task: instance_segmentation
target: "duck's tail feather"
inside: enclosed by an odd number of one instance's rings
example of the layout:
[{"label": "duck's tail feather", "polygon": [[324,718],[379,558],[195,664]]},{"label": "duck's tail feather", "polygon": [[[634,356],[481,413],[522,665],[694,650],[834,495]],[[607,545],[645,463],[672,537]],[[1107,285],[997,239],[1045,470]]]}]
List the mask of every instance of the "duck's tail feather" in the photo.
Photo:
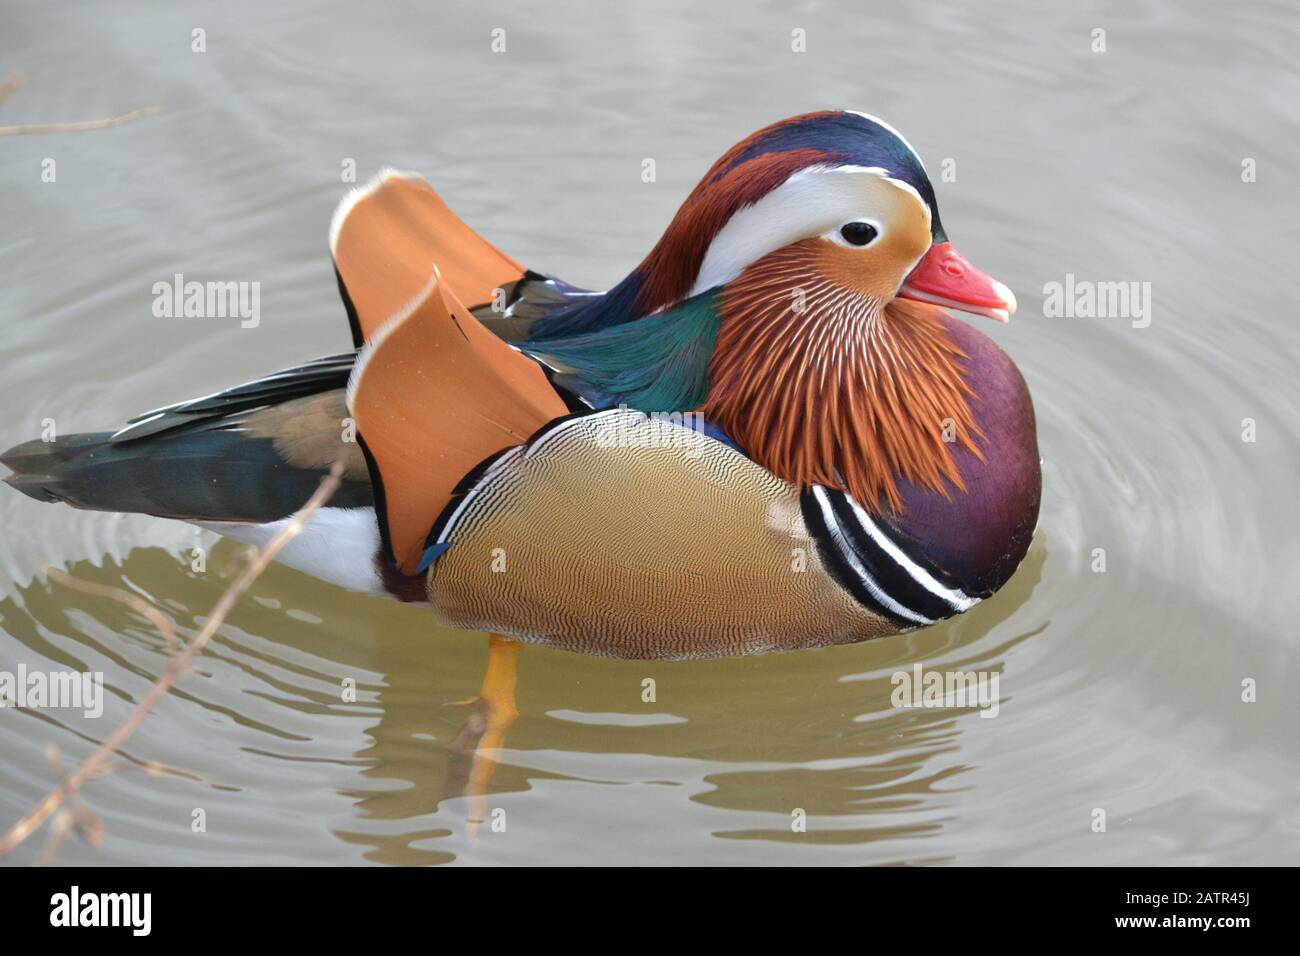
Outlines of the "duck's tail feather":
[{"label": "duck's tail feather", "polygon": [[[457,218],[428,184],[419,176],[388,170],[341,202],[331,226],[330,246],[356,346],[367,345],[365,378],[355,352],[332,356],[226,391],[142,415],[117,432],[66,436],[17,446],[0,457],[14,472],[5,481],[31,497],[96,510],[136,512],[200,522],[263,523],[285,517],[301,506],[340,451],[348,462],[345,483],[330,504],[345,507],[375,505],[391,554],[409,572],[418,566],[425,534],[462,476],[490,454],[527,439],[541,424],[570,410],[537,363],[506,344],[538,317],[595,295],[525,269]],[[351,427],[361,442],[343,437]]]},{"label": "duck's tail feather", "polygon": [[83,509],[140,513],[192,521],[261,523],[280,519],[295,512],[316,488],[322,475],[341,453],[346,463],[345,481],[331,503],[341,507],[366,507],[374,502],[363,455],[350,437],[342,384],[352,364],[339,362],[331,378],[319,377],[319,362],[293,369],[224,392],[150,413],[120,431],[62,435],[28,441],[0,454],[0,461],[14,472],[3,480],[34,500],[65,503]]},{"label": "duck's tail feather", "polygon": [[81,452],[107,442],[112,433],[103,432],[70,435],[60,442],[52,442],[36,439],[17,445],[0,454],[0,463],[13,472],[2,479],[8,484],[33,499],[46,502],[65,501],[72,490],[62,488],[68,469],[67,464]]}]

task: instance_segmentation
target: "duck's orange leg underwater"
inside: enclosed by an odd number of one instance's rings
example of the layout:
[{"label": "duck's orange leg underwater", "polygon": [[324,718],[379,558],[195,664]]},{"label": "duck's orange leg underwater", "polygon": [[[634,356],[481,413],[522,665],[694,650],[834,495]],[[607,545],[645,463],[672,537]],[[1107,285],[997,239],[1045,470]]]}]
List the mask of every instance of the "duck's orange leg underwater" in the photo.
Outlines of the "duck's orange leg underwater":
[{"label": "duck's orange leg underwater", "polygon": [[469,756],[470,766],[463,793],[470,801],[467,831],[473,837],[486,817],[486,791],[498,763],[496,753],[505,745],[506,735],[518,716],[515,694],[517,682],[517,660],[520,643],[492,633],[489,637],[489,658],[478,697],[461,703],[476,708],[451,744],[452,750]]}]

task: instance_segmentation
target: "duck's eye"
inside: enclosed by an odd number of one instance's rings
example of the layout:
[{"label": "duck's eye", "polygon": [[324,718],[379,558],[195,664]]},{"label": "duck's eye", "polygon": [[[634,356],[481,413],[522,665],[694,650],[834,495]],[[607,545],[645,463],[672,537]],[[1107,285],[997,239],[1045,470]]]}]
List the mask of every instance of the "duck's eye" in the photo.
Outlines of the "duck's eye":
[{"label": "duck's eye", "polygon": [[876,227],[866,222],[856,221],[845,224],[840,231],[845,241],[854,246],[865,246],[874,240],[878,234]]}]

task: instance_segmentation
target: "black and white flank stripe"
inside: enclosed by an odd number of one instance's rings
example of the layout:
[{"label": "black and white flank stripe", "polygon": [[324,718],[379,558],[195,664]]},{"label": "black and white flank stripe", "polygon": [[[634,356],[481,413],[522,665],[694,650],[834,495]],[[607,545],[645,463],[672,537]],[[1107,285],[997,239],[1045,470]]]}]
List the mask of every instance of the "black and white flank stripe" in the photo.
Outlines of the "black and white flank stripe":
[{"label": "black and white flank stripe", "polygon": [[980,600],[961,590],[946,586],[907,553],[857,502],[841,491],[815,486],[802,494],[801,505],[805,523],[818,545],[819,552],[836,578],[863,606],[905,628],[926,626],[967,610]]}]

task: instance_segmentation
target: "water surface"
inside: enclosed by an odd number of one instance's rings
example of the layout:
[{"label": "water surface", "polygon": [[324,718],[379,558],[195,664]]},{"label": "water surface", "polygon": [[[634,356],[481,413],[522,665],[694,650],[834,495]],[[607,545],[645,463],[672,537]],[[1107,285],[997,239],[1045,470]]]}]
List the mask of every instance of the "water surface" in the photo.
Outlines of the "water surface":
[{"label": "water surface", "polygon": [[[1298,660],[1297,325],[1290,288],[1300,247],[1291,174],[1299,148],[1296,10],[1286,3],[986,4],[772,4],[735,10],[662,0],[634,5],[281,3],[16,5],[0,34],[0,70],[24,69],[28,84],[0,108],[0,124],[90,119],[157,103],[161,114],[109,131],[0,139],[0,330],[4,337],[0,446],[35,436],[49,417],[62,433],[111,427],[137,412],[238,382],[349,345],[324,239],[348,159],[363,180],[386,164],[423,172],[464,217],[526,264],[596,288],[612,284],[641,258],[704,169],[733,141],[774,119],[826,106],[865,109],[903,129],[935,176],[952,159],[957,179],[935,182],[947,229],[965,255],[1016,290],[1022,310],[1006,329],[973,319],[1017,360],[1035,397],[1045,471],[1041,525],[1024,567],[997,597],[939,628],[853,647],[690,664],[610,662],[530,646],[520,653],[519,709],[486,802],[505,813],[507,831],[466,833],[465,759],[455,743],[488,657],[484,636],[438,629],[422,611],[343,592],[278,567],[261,578],[192,672],[128,744],[129,768],[91,784],[85,797],[109,832],[99,851],[69,841],[59,861],[125,863],[1295,863],[1300,849]],[[44,566],[143,595],[193,635],[239,565],[236,547],[218,543],[203,574],[191,570],[189,548],[216,540],[179,523],[47,507],[0,488],[0,668],[103,670],[109,692],[103,718],[0,709],[0,827],[12,822],[52,786],[47,744],[76,760],[104,738],[168,663],[166,642],[133,610],[44,577]],[[899,710],[890,705],[891,675],[916,664],[998,673],[1002,700],[996,719],[968,710]],[[261,282],[262,324],[153,318],[151,285],[180,271],[190,278]],[[1151,321],[1044,317],[1043,287],[1066,278],[1151,283]],[[41,848],[32,840],[10,862],[32,862]],[[193,29],[206,30],[206,53],[191,52]],[[794,809],[807,812],[807,833],[791,832]],[[340,701],[344,679],[357,681],[356,702]],[[1107,832],[1092,832],[1095,808],[1107,810]],[[206,811],[207,832],[191,832],[194,809]],[[44,159],[56,160],[57,181],[41,182]],[[805,30],[807,53],[790,51],[795,29]],[[1241,701],[1245,679],[1257,681],[1257,702]],[[642,182],[643,159],[655,159],[656,182]],[[496,27],[506,30],[506,52],[491,52]]]}]

